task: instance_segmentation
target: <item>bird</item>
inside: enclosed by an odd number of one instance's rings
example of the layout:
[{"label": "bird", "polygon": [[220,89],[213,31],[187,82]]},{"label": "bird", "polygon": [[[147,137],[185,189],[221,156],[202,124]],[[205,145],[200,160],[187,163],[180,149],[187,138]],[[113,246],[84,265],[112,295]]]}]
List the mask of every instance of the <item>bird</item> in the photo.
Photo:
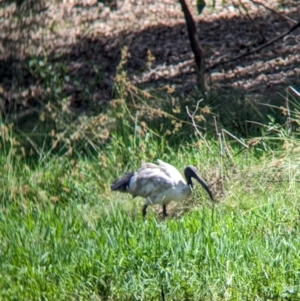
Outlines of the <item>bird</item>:
[{"label": "bird", "polygon": [[138,170],[134,172],[128,172],[122,177],[113,182],[111,186],[111,191],[118,191],[124,193],[130,193],[134,198],[138,196],[145,198],[145,204],[143,205],[142,214],[145,218],[147,211],[147,207],[150,205],[161,204],[163,208],[163,216],[167,217],[167,205],[172,201],[182,201],[188,197],[192,193],[194,185],[193,186],[192,178],[196,179],[204,188],[213,202],[215,201],[212,193],[205,181],[201,177],[198,172],[196,167],[192,166],[188,166],[184,169],[185,181],[180,172],[173,166],[161,160],[157,160],[158,164],[144,162]]}]

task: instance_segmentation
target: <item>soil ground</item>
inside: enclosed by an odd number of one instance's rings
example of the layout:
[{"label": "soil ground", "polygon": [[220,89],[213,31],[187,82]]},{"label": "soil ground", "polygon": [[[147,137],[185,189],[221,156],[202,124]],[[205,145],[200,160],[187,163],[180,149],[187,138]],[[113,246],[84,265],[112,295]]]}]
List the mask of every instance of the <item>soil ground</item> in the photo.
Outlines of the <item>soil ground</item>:
[{"label": "soil ground", "polygon": [[[25,1],[4,1],[0,11],[1,22],[0,51],[0,93],[2,110],[17,106],[19,111],[35,105],[36,101],[42,99],[44,91],[42,83],[28,71],[28,60],[37,57],[48,56],[48,62],[54,64],[66,64],[70,80],[64,84],[64,92],[72,97],[72,106],[85,107],[84,97],[91,100],[98,106],[105,104],[113,97],[112,89],[123,46],[129,46],[128,73],[133,83],[147,87],[163,87],[167,84],[173,86],[180,95],[187,95],[194,90],[196,80],[194,70],[193,57],[180,4],[174,0],[128,0],[103,3],[92,0],[49,1],[45,2]],[[287,30],[300,19],[300,1],[280,1],[268,0],[260,1],[263,5],[254,4],[252,0],[222,2],[217,0],[214,8],[209,0],[202,14],[198,16],[195,1],[187,1],[196,22],[200,41],[205,51],[207,68],[224,57],[229,59],[260,45]],[[283,96],[289,84],[299,90],[300,66],[300,28],[289,35],[258,52],[227,64],[219,65],[210,70],[210,86],[215,95],[231,95],[236,92],[242,100],[272,103],[278,99],[277,106],[286,103]],[[85,89],[93,83],[91,90]],[[149,65],[149,57],[154,60]]]}]

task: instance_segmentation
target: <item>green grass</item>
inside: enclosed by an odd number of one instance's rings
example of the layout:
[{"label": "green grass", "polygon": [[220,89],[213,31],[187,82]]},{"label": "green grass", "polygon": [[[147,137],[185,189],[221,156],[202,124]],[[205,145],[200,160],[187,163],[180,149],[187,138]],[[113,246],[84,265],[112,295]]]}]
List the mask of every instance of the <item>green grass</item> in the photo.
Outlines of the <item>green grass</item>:
[{"label": "green grass", "polygon": [[[163,284],[166,300],[300,300],[300,261],[299,216],[300,208],[298,197],[300,192],[297,181],[298,171],[297,155],[290,155],[277,160],[266,154],[257,158],[257,152],[242,153],[234,158],[235,169],[224,166],[215,147],[212,155],[203,148],[197,149],[186,144],[175,151],[167,148],[159,155],[160,146],[153,141],[147,141],[151,144],[154,155],[172,163],[182,171],[187,164],[197,165],[205,179],[210,183],[217,182],[212,187],[220,202],[213,207],[198,185],[191,199],[170,209],[172,215],[164,221],[159,215],[156,208],[151,210],[145,222],[141,216],[142,200],[131,200],[129,196],[109,192],[109,184],[127,169],[139,167],[140,159],[145,159],[148,154],[141,155],[139,147],[127,149],[127,156],[115,145],[114,152],[106,151],[100,159],[56,157],[34,163],[2,155],[0,160],[1,168],[0,255],[0,300],[161,300],[161,288]],[[223,182],[224,192],[219,191],[218,177],[221,172],[220,165],[227,176]],[[280,178],[280,183],[274,180],[275,175]],[[150,161],[154,160],[149,152]]]},{"label": "green grass", "polygon": [[[212,138],[206,138],[212,152],[206,147],[204,142],[195,140],[192,125],[186,121],[185,103],[164,92],[156,96],[132,86],[125,73],[120,72],[116,80],[116,99],[100,114],[79,116],[67,107],[68,97],[60,93],[66,71],[63,66],[52,72],[52,67],[35,61],[31,66],[43,80],[45,86],[56,87],[52,96],[58,103],[50,102],[41,109],[39,120],[31,120],[22,126],[14,126],[3,121],[0,128],[0,300],[162,300],[161,291],[163,286],[166,301],[173,300],[250,300],[300,300],[300,293],[299,184],[299,140],[287,129],[273,122],[266,125],[264,136],[249,142],[250,150],[240,151],[241,145],[226,135],[228,149],[232,156],[230,161],[226,156],[224,139],[222,147],[225,156],[220,156],[219,143]],[[140,216],[143,200],[110,191],[110,184],[125,172],[137,169],[143,161],[154,162],[158,158],[174,165],[181,171],[188,165],[195,165],[210,186],[218,203],[212,206],[204,190],[196,184],[192,198],[181,203],[168,205],[169,217],[163,220],[157,207],[150,207],[146,221]],[[202,134],[209,137],[215,131],[210,108],[204,106],[198,113],[197,125],[210,128]],[[293,112],[294,119],[298,121],[298,113]]]},{"label": "green grass", "polygon": [[[195,99],[202,97],[196,90],[190,93],[173,90],[173,85],[150,89],[135,86],[127,72],[128,47],[124,47],[114,81],[113,99],[105,106],[91,100],[96,87],[106,79],[100,70],[94,70],[94,80],[87,83],[78,78],[71,80],[66,62],[53,62],[46,57],[34,57],[29,60],[27,70],[43,89],[39,99],[36,116],[12,124],[10,118],[1,119],[0,130],[0,300],[112,300],[162,300],[161,291],[163,286],[166,301],[177,300],[221,301],[226,300],[300,300],[299,175],[299,139],[295,139],[299,117],[299,106],[296,100],[289,119],[282,107],[276,109],[282,114],[284,126],[278,125],[276,120],[252,107],[240,95],[229,97],[209,93],[193,117],[213,152],[208,151],[203,140],[195,141],[194,129],[186,113],[186,105],[192,113],[195,109]],[[188,165],[196,165],[210,186],[219,202],[213,206],[202,188],[197,185],[191,198],[182,203],[169,205],[170,218],[164,219],[158,214],[159,208],[150,208],[146,220],[142,220],[141,211],[143,200],[110,191],[110,184],[126,171],[138,168],[142,161],[154,161],[159,158],[170,163],[182,170]],[[263,137],[252,142],[250,150],[240,152],[236,141],[227,141],[231,155],[237,154],[230,163],[225,155],[221,158],[215,135],[215,116],[219,130],[224,127],[238,137],[259,132]],[[64,90],[70,84],[80,91],[79,100],[87,104],[83,114],[71,107],[73,97]],[[265,127],[248,124],[246,120],[268,123]]]}]

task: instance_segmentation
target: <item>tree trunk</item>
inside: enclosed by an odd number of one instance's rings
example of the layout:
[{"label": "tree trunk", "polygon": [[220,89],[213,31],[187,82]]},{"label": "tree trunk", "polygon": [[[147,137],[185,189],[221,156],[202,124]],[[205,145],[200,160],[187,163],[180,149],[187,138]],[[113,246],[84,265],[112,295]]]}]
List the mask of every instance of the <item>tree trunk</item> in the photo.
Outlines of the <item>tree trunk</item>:
[{"label": "tree trunk", "polygon": [[202,48],[198,41],[196,28],[195,23],[189,10],[186,4],[185,0],[179,0],[180,3],[185,17],[188,33],[191,46],[192,50],[193,51],[195,60],[197,77],[197,85],[201,92],[204,93],[205,91],[205,66],[204,53]]}]

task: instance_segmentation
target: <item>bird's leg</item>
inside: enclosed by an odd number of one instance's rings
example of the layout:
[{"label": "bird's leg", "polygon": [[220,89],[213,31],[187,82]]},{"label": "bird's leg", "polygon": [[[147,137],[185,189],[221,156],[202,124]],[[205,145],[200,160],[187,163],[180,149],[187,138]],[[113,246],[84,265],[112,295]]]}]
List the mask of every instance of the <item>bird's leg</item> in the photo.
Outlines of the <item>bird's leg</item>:
[{"label": "bird's leg", "polygon": [[147,211],[147,209],[148,205],[144,204],[143,207],[142,211],[143,217],[144,218],[145,218]]},{"label": "bird's leg", "polygon": [[168,216],[167,211],[167,206],[165,205],[163,205],[163,215],[164,217]]}]

